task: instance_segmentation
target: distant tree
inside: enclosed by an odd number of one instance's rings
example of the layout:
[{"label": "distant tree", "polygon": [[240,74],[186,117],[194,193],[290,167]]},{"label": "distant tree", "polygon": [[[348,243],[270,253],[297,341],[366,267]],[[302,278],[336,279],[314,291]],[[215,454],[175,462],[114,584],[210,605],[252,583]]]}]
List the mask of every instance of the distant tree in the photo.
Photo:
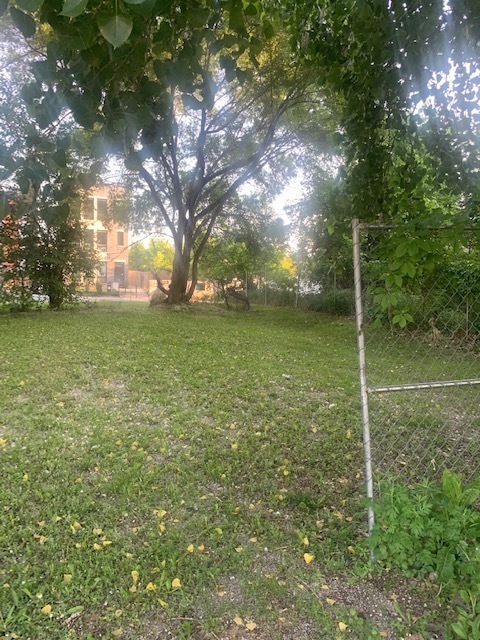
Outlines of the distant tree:
[{"label": "distant tree", "polygon": [[151,238],[147,244],[138,242],[131,247],[129,254],[129,268],[132,269],[150,272],[154,274],[158,271],[163,270],[170,270],[173,260],[174,248],[172,243],[163,239]]}]

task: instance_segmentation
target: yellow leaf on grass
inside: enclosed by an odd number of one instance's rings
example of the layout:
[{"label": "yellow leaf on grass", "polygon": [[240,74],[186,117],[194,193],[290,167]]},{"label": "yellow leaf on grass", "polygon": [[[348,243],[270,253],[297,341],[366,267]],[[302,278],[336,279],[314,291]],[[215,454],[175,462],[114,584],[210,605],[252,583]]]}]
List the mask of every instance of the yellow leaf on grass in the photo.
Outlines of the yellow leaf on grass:
[{"label": "yellow leaf on grass", "polygon": [[351,438],[351,431],[349,428],[346,433],[346,438],[349,439]]},{"label": "yellow leaf on grass", "polygon": [[172,582],[172,589],[176,589],[181,587],[181,582],[179,578],[175,578]]},{"label": "yellow leaf on grass", "polygon": [[339,622],[338,625],[339,630],[342,632],[346,631],[347,627],[347,625],[343,622]]},{"label": "yellow leaf on grass", "polygon": [[308,553],[304,553],[304,557],[303,555],[306,564],[310,564],[314,558],[315,556]]},{"label": "yellow leaf on grass", "polygon": [[238,449],[238,443],[232,443],[231,445],[231,449],[234,450]]},{"label": "yellow leaf on grass", "polygon": [[335,599],[330,598],[326,598],[326,600],[327,604],[332,605],[334,605],[336,601]]},{"label": "yellow leaf on grass", "polygon": [[250,622],[245,625],[246,627],[249,631],[253,631],[257,626],[257,624],[253,622]]},{"label": "yellow leaf on grass", "polygon": [[115,637],[120,637],[123,633],[123,628],[119,627],[121,628],[116,629],[112,631],[112,635]]},{"label": "yellow leaf on grass", "polygon": [[112,544],[112,541],[108,540],[103,540],[103,543],[102,541],[103,546],[108,546]]},{"label": "yellow leaf on grass", "polygon": [[41,610],[42,613],[47,615],[51,613],[52,609],[52,607],[50,604],[46,604]]},{"label": "yellow leaf on grass", "polygon": [[194,551],[194,546],[195,545],[192,544],[188,545],[187,550],[189,553],[193,553]]},{"label": "yellow leaf on grass", "polygon": [[168,608],[168,603],[161,599],[157,599],[159,603],[162,608]]},{"label": "yellow leaf on grass", "polygon": [[156,513],[157,517],[162,518],[168,513],[165,510],[161,509],[162,510],[158,510],[154,513]]},{"label": "yellow leaf on grass", "polygon": [[385,631],[380,631],[379,633],[380,637],[385,638],[389,637],[388,636],[388,633]]},{"label": "yellow leaf on grass", "polygon": [[217,527],[218,528],[215,528],[216,533],[219,535],[223,535],[223,532],[221,528]]},{"label": "yellow leaf on grass", "polygon": [[25,475],[24,473],[23,479],[25,482],[28,481],[29,477],[28,473],[26,473]]},{"label": "yellow leaf on grass", "polygon": [[94,528],[93,530],[93,534],[96,535],[101,535],[103,532],[104,531],[100,528]]},{"label": "yellow leaf on grass", "polygon": [[135,584],[138,582],[139,576],[139,572],[136,570],[132,570],[131,572],[131,576],[134,584]]},{"label": "yellow leaf on grass", "polygon": [[67,582],[71,582],[73,577],[72,574],[64,574],[63,581],[69,583]]},{"label": "yellow leaf on grass", "polygon": [[244,624],[244,623],[241,617],[238,616],[234,618],[234,622],[239,626],[243,626]]},{"label": "yellow leaf on grass", "polygon": [[134,593],[138,590],[137,589],[136,585],[132,585],[129,589],[130,592]]},{"label": "yellow leaf on grass", "polygon": [[161,533],[165,532],[166,528],[164,524],[162,523],[159,524],[159,529]]},{"label": "yellow leaf on grass", "polygon": [[1,447],[5,447],[7,443],[7,440],[3,438],[0,438],[0,445]]},{"label": "yellow leaf on grass", "polygon": [[302,541],[305,546],[308,546],[309,545],[309,541],[308,537],[305,536]]},{"label": "yellow leaf on grass", "polygon": [[94,543],[93,546],[94,550],[98,551],[102,550],[102,546],[97,543]]},{"label": "yellow leaf on grass", "polygon": [[157,589],[157,585],[152,582],[150,582],[146,585],[145,589],[148,591],[154,591]]},{"label": "yellow leaf on grass", "polygon": [[347,547],[348,551],[353,554],[356,554],[356,552],[353,546],[352,547],[351,545]]},{"label": "yellow leaf on grass", "polygon": [[197,550],[201,552],[203,552],[205,549],[205,547],[202,543],[201,545],[197,546]]},{"label": "yellow leaf on grass", "polygon": [[324,584],[322,584],[321,587],[322,590],[326,591],[330,590],[329,589],[328,585]]},{"label": "yellow leaf on grass", "polygon": [[241,553],[243,551],[243,547],[239,546],[240,547],[235,548],[235,550],[237,553]]}]

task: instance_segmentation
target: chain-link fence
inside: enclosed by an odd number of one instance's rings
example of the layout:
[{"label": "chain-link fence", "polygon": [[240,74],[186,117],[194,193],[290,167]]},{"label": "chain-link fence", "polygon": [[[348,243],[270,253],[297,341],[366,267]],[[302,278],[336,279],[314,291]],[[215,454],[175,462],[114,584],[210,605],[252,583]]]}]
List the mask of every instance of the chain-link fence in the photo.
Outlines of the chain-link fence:
[{"label": "chain-link fence", "polygon": [[[405,279],[413,284],[397,291],[395,310],[391,311],[388,298],[376,292],[372,272],[380,272],[368,249],[384,234],[393,232],[389,229],[361,224],[354,220],[353,232],[357,325],[368,496],[373,497],[378,481],[384,478],[414,482],[427,478],[439,478],[445,468],[460,474],[467,481],[480,473],[480,260],[477,255],[480,247],[480,230],[470,230],[470,243],[447,243],[448,251],[436,268],[424,269],[415,278]],[[385,263],[381,270],[387,270]]]}]

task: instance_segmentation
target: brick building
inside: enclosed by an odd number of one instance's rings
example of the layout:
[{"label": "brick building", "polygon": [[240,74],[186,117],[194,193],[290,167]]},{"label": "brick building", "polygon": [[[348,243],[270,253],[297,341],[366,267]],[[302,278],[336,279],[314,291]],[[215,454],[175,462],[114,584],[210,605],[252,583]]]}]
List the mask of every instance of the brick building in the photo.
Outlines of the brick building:
[{"label": "brick building", "polygon": [[83,206],[82,219],[84,223],[86,241],[95,249],[99,261],[95,281],[105,287],[109,285],[113,288],[123,288],[127,285],[128,277],[128,231],[125,225],[112,220],[112,207],[115,200],[122,195],[123,188],[110,185],[104,185],[95,188],[90,191]]}]

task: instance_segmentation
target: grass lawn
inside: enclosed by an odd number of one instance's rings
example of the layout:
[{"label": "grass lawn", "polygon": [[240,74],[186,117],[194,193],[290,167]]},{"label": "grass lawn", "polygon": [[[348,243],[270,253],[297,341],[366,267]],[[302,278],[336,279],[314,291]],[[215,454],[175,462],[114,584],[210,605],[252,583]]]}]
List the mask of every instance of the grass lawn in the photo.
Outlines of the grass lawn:
[{"label": "grass lawn", "polygon": [[228,312],[211,306],[185,310],[149,310],[144,303],[119,302],[71,312],[0,316],[1,343],[0,402],[1,525],[0,532],[0,630],[6,639],[213,639],[398,639],[425,628],[437,618],[433,587],[371,572],[364,544],[365,514],[361,504],[363,471],[354,323],[296,310],[255,309],[248,313]]}]

